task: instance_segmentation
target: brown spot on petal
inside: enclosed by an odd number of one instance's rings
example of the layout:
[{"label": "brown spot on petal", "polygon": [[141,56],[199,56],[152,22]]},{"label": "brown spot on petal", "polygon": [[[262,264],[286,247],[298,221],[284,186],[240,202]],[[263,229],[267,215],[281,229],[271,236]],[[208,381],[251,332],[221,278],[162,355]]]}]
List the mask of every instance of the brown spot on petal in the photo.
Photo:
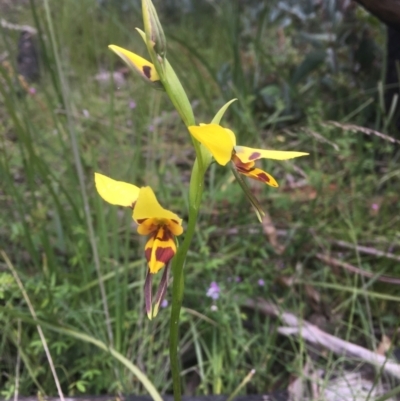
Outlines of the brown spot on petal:
[{"label": "brown spot on petal", "polygon": [[143,223],[148,219],[146,218],[142,219],[138,219],[136,220],[138,224],[142,224]]},{"label": "brown spot on petal", "polygon": [[142,69],[145,76],[149,79],[151,79],[151,67],[149,66],[143,66]]},{"label": "brown spot on petal", "polygon": [[257,159],[262,155],[258,152],[253,152],[249,157],[248,159],[251,160],[255,160]]},{"label": "brown spot on petal", "polygon": [[156,259],[157,261],[162,262],[165,264],[169,262],[174,255],[175,254],[174,250],[170,247],[164,247],[166,248],[159,247],[161,248],[157,248],[155,253]]},{"label": "brown spot on petal", "polygon": [[150,248],[146,248],[145,251],[145,257],[148,263],[149,262],[150,262],[152,251],[152,247],[148,247]]},{"label": "brown spot on petal", "polygon": [[269,182],[270,180],[270,179],[267,174],[266,175],[263,171],[262,173],[258,173],[257,176],[259,180],[265,183]]}]

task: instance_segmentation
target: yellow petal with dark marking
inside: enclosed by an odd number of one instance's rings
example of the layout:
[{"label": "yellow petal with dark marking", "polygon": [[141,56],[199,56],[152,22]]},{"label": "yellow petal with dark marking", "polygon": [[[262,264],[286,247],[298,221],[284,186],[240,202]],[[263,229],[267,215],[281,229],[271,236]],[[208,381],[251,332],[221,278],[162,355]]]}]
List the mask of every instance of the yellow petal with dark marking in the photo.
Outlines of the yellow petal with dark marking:
[{"label": "yellow petal with dark marking", "polygon": [[242,171],[238,169],[239,172],[244,175],[248,177],[262,182],[273,187],[277,187],[279,186],[276,180],[271,175],[266,172],[262,170],[257,168],[254,168],[248,171]]},{"label": "yellow petal with dark marking", "polygon": [[158,230],[159,226],[159,219],[149,218],[145,219],[137,220],[138,226],[137,230],[138,234],[143,235],[148,235],[157,230]]},{"label": "yellow petal with dark marking", "polygon": [[183,228],[180,222],[174,219],[170,219],[167,223],[166,225],[173,235],[178,236],[182,234],[183,232]]},{"label": "yellow petal with dark marking", "polygon": [[260,169],[254,167],[256,163],[252,161],[243,163],[235,153],[232,157],[232,161],[234,164],[238,172],[250,178],[257,180],[274,187],[278,187],[278,183],[276,181],[271,175]]},{"label": "yellow petal with dark marking", "polygon": [[120,57],[128,66],[132,68],[139,73],[141,77],[147,81],[154,82],[160,81],[160,78],[153,64],[140,56],[125,49],[114,45],[107,46]]},{"label": "yellow petal with dark marking", "polygon": [[136,204],[134,209],[133,216],[134,220],[139,223],[141,220],[148,219],[157,219],[162,222],[165,222],[169,220],[174,220],[180,225],[182,221],[176,214],[170,211],[165,209],[159,204],[153,191],[150,187],[141,187]]},{"label": "yellow petal with dark marking", "polygon": [[296,158],[302,156],[308,155],[308,153],[292,151],[283,151],[269,150],[249,148],[250,147],[235,146],[235,153],[243,163],[245,163],[257,160],[263,158],[275,160],[286,160]]},{"label": "yellow petal with dark marking", "polygon": [[189,126],[188,128],[191,135],[206,147],[214,157],[218,164],[225,165],[230,161],[235,141],[233,140],[234,136],[233,132],[222,127],[216,124],[205,124],[200,126]]},{"label": "yellow petal with dark marking", "polygon": [[150,273],[155,274],[169,262],[176,253],[176,245],[173,236],[166,227],[160,227],[156,233],[152,235],[146,244],[145,249],[145,255],[147,260]]},{"label": "yellow petal with dark marking", "polygon": [[129,207],[133,207],[134,204],[138,198],[140,188],[134,185],[120,181],[114,180],[104,175],[95,172],[95,180],[96,188],[100,196],[107,202],[111,204]]}]

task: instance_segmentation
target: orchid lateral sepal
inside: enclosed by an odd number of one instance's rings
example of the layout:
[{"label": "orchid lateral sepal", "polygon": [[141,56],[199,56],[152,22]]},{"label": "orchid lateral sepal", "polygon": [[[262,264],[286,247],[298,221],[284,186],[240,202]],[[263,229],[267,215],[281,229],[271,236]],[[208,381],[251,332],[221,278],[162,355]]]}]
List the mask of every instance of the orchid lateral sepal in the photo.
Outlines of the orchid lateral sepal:
[{"label": "orchid lateral sepal", "polygon": [[155,297],[153,310],[152,311],[152,316],[153,318],[157,316],[160,306],[165,297],[168,285],[169,275],[170,269],[170,265],[169,263],[165,266],[163,274],[160,281],[157,292]]},{"label": "orchid lateral sepal", "polygon": [[265,214],[263,210],[262,209],[261,205],[257,199],[252,193],[244,180],[237,170],[233,162],[231,165],[231,170],[245,195],[253,207],[257,217],[260,223],[262,222],[262,219]]},{"label": "orchid lateral sepal", "polygon": [[147,316],[149,320],[152,320],[152,274],[148,271],[147,271],[145,280],[144,289],[145,307]]},{"label": "orchid lateral sepal", "polygon": [[151,320],[156,317],[159,311],[161,304],[165,297],[168,284],[169,275],[170,267],[169,262],[165,267],[160,281],[158,287],[156,295],[154,301],[154,305],[153,307],[152,284],[152,280],[153,274],[149,271],[147,271],[145,281],[144,290],[145,306],[147,317]]}]

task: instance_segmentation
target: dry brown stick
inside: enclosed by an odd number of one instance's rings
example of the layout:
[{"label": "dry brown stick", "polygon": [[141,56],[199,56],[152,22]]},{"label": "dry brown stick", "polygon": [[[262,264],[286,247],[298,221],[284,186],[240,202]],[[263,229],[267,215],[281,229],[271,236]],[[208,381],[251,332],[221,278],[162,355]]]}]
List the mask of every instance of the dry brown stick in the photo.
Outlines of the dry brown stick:
[{"label": "dry brown stick", "polygon": [[394,143],[400,144],[399,140],[390,136],[369,128],[356,125],[352,124],[345,124],[334,121],[328,121],[325,123],[320,124],[323,125],[327,126],[331,125],[346,130],[354,132],[360,132],[369,136],[374,135],[389,142]]},{"label": "dry brown stick", "polygon": [[9,22],[2,18],[1,20],[0,18],[0,24],[3,28],[12,30],[25,31],[26,31],[32,34],[36,34],[38,32],[37,31],[34,27],[27,25],[19,25],[12,23]]},{"label": "dry brown stick", "polygon": [[384,257],[390,259],[395,260],[400,262],[400,256],[387,252],[382,251],[371,247],[368,247],[360,245],[355,245],[345,241],[339,240],[332,240],[329,242],[331,242],[341,247],[350,249],[354,249],[361,253],[372,255],[380,257]]},{"label": "dry brown stick", "polygon": [[366,271],[362,269],[345,262],[335,259],[329,256],[324,254],[318,253],[315,257],[331,266],[344,268],[344,269],[357,274],[370,278],[375,278],[377,281],[389,283],[397,285],[400,285],[400,278],[398,278],[386,275],[382,275],[371,272]]},{"label": "dry brown stick", "polygon": [[279,317],[282,322],[289,327],[282,327],[278,328],[278,332],[286,336],[296,334],[300,336],[311,343],[318,344],[331,351],[337,354],[347,356],[352,356],[372,365],[379,367],[382,371],[400,379],[400,365],[394,361],[360,346],[341,339],[325,332],[308,322],[297,317],[293,314],[279,309],[278,306],[261,298],[256,299],[249,299],[245,301],[244,306],[261,312],[267,315],[272,316]]}]

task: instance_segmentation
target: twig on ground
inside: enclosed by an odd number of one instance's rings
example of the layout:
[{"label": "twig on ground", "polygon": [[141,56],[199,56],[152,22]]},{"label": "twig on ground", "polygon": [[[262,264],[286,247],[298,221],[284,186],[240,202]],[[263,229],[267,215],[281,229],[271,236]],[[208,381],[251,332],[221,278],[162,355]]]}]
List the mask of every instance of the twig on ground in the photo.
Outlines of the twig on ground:
[{"label": "twig on ground", "polygon": [[28,32],[32,34],[37,34],[37,30],[33,27],[28,25],[20,25],[12,23],[9,22],[4,19],[0,19],[0,24],[3,28],[13,30],[24,31]]},{"label": "twig on ground", "polygon": [[315,257],[331,266],[340,267],[351,272],[361,275],[365,277],[372,278],[376,279],[377,281],[384,282],[397,285],[400,285],[400,278],[390,276],[377,273],[369,272],[357,267],[324,254],[318,253]]},{"label": "twig on ground", "polygon": [[365,362],[380,368],[384,372],[391,375],[396,378],[400,379],[400,364],[360,346],[341,339],[334,336],[323,331],[317,327],[304,320],[300,319],[291,313],[280,310],[277,305],[260,298],[256,299],[249,299],[245,301],[244,306],[257,310],[267,315],[279,317],[283,323],[289,327],[279,327],[278,332],[283,335],[288,336],[296,334],[300,336],[304,339],[312,343],[320,345],[333,352],[340,355],[356,357]]},{"label": "twig on ground", "polygon": [[400,141],[392,137],[375,130],[360,126],[352,124],[344,124],[334,121],[329,121],[326,123],[321,125],[333,126],[346,130],[354,132],[360,132],[370,136],[374,135],[389,142],[394,143],[400,144]]},{"label": "twig on ground", "polygon": [[355,245],[345,241],[339,240],[331,240],[330,242],[334,244],[344,248],[357,250],[358,252],[375,256],[389,258],[387,259],[392,259],[398,261],[400,261],[400,256],[393,254],[389,252],[385,252],[374,248],[360,245]]}]

